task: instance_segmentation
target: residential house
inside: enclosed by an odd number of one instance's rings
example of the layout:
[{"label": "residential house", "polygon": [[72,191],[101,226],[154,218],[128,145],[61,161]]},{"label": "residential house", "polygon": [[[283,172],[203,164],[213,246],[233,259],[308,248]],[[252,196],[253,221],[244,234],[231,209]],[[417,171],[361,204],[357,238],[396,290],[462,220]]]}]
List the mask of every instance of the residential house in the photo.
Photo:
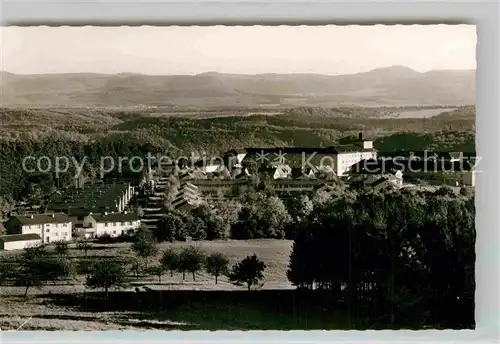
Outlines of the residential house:
[{"label": "residential house", "polygon": [[40,236],[43,243],[48,243],[58,241],[70,241],[72,238],[72,223],[67,214],[59,213],[54,213],[52,214],[43,214],[21,215],[17,215],[10,218],[5,224],[8,234],[36,234]]},{"label": "residential house", "polygon": [[182,184],[180,189],[171,205],[176,209],[183,209],[194,208],[198,206],[204,202],[203,198],[201,196],[198,186],[188,182]]},{"label": "residential house", "polygon": [[277,164],[271,171],[273,180],[274,179],[285,179],[291,177],[292,169],[291,167],[285,164]]},{"label": "residential house", "polygon": [[247,154],[247,150],[245,149],[234,149],[225,153],[223,157],[224,164],[228,167],[229,170],[232,170],[234,168],[241,168],[243,160]]},{"label": "residential house", "polygon": [[121,182],[119,183],[97,184],[76,188],[71,188],[62,193],[53,195],[49,201],[46,210],[49,213],[53,212],[58,213],[69,213],[74,209],[84,210],[95,213],[104,211],[113,212],[122,212],[130,201],[134,194],[134,187],[129,183]]},{"label": "residential house", "polygon": [[117,237],[121,235],[135,231],[140,226],[141,222],[137,214],[128,212],[118,213],[108,213],[106,212],[102,214],[90,214],[83,220],[83,233],[79,232],[79,236],[84,236],[87,238],[96,238],[104,235],[108,235],[111,237]]}]

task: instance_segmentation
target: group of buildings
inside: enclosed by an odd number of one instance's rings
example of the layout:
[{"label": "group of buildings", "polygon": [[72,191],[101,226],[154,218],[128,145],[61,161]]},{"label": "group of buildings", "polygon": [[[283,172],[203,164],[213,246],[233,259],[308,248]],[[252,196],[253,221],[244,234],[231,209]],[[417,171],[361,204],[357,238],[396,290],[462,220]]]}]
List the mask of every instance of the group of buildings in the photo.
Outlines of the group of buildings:
[{"label": "group of buildings", "polygon": [[402,151],[398,152],[379,152],[373,148],[373,141],[365,140],[361,133],[357,138],[336,146],[314,148],[288,147],[234,149],[224,153],[223,158],[213,161],[201,158],[190,166],[178,169],[175,173],[182,184],[172,204],[176,209],[199,204],[201,195],[211,197],[222,193],[227,195],[234,189],[253,183],[265,174],[267,175],[266,185],[278,194],[290,194],[313,191],[332,186],[340,180],[349,183],[360,180],[367,186],[373,189],[416,187],[423,181],[428,184],[447,184],[454,187],[461,186],[475,186],[476,172],[474,168],[474,161],[460,153],[446,152],[439,153]]},{"label": "group of buildings", "polygon": [[[412,174],[418,178],[428,176],[430,172],[444,171],[452,176],[452,186],[468,185],[474,187],[476,175],[474,161],[458,153],[403,152],[383,153],[374,149],[372,141],[364,140],[361,133],[357,138],[341,145],[316,148],[287,147],[234,149],[227,152],[215,162],[197,158],[191,166],[175,166],[168,174],[174,174],[180,183],[169,201],[174,209],[194,208],[205,202],[206,198],[232,194],[234,190],[264,181],[267,187],[273,189],[275,193],[283,195],[294,195],[299,193],[329,190],[340,180],[349,183],[356,180],[373,189],[413,187],[404,177]],[[69,241],[76,237],[94,238],[106,235],[114,237],[133,231],[143,223],[150,228],[155,228],[161,217],[169,186],[168,176],[161,175],[155,180],[150,170],[145,180],[154,192],[147,195],[147,203],[140,218],[138,214],[127,210],[131,199],[138,194],[130,183],[123,182],[76,185],[62,193],[53,194],[41,214],[12,215],[5,225],[7,235],[0,236],[0,250],[17,249],[35,244],[47,244],[57,241]]]},{"label": "group of buildings", "polygon": [[105,236],[115,237],[132,232],[139,227],[141,220],[135,212],[125,211],[134,194],[134,188],[128,183],[111,183],[105,184],[83,185],[68,189],[63,192],[58,192],[51,196],[45,208],[43,213],[33,214],[12,214],[4,225],[7,234],[0,236],[0,249],[7,250],[21,249],[27,246],[45,244],[61,241],[70,241],[76,238],[90,239]]}]

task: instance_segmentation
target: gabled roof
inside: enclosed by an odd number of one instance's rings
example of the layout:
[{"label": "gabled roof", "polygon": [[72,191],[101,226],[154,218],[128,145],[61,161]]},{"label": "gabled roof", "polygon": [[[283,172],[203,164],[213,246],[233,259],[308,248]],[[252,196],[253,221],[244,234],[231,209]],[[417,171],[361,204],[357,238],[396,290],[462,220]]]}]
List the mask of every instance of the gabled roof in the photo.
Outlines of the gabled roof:
[{"label": "gabled roof", "polygon": [[71,208],[69,209],[68,210],[68,215],[71,216],[85,216],[89,215],[92,211],[88,209],[82,208]]},{"label": "gabled roof", "polygon": [[179,192],[176,196],[175,201],[174,199],[173,203],[180,199],[187,199],[194,200],[199,198],[199,196],[197,193],[183,192]]},{"label": "gabled roof", "polygon": [[27,241],[30,240],[41,240],[41,237],[37,234],[29,233],[31,234],[17,234],[0,236],[0,241],[7,242]]},{"label": "gabled roof", "polygon": [[232,150],[237,154],[247,154],[247,150],[244,148],[239,148]]},{"label": "gabled roof", "polygon": [[55,214],[44,214],[22,215],[17,215],[12,217],[11,219],[15,219],[19,221],[23,225],[35,225],[51,223],[66,223],[71,222],[70,218],[66,214],[60,213]]},{"label": "gabled roof", "polygon": [[190,206],[195,207],[204,203],[204,201],[200,199],[180,198],[178,198],[172,202],[172,206],[177,209],[181,207],[186,205]]},{"label": "gabled roof", "polygon": [[109,213],[107,214],[93,214],[89,215],[91,216],[99,223],[120,222],[134,221],[138,221],[139,219],[138,215],[135,213]]},{"label": "gabled roof", "polygon": [[191,183],[183,183],[185,182],[181,183],[181,186],[179,190],[180,191],[194,192],[194,193],[198,192],[199,189],[198,186],[195,185]]}]

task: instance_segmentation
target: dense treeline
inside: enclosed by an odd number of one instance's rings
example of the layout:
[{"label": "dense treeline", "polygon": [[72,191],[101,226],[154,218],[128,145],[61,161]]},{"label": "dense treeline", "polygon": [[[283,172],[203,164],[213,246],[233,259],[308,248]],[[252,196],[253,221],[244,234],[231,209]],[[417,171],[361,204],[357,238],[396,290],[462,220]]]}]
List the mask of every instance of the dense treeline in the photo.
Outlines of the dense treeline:
[{"label": "dense treeline", "polygon": [[[42,197],[51,193],[58,187],[62,188],[74,184],[73,178],[76,174],[77,166],[72,159],[79,164],[84,163],[83,173],[90,178],[98,177],[102,157],[113,157],[116,166],[114,171],[118,171],[118,157],[125,157],[130,158],[136,156],[145,158],[148,152],[154,153],[160,151],[160,147],[132,140],[126,136],[114,136],[88,142],[75,141],[49,137],[38,140],[12,141],[0,141],[0,198],[18,200],[29,200],[38,203]],[[67,157],[69,161],[68,170],[64,171],[66,165],[61,163],[62,172],[56,175],[55,163],[57,157]],[[124,161],[122,170],[124,176],[129,172],[129,162]],[[41,170],[46,172],[40,172],[36,165],[37,159],[47,157],[48,159],[39,160]],[[130,166],[137,168],[138,161],[134,161]],[[23,169],[23,160],[28,157],[33,157],[26,161]]]},{"label": "dense treeline", "polygon": [[301,288],[323,290],[325,299],[344,300],[352,324],[372,324],[376,327],[409,327],[420,328],[425,325],[443,328],[474,328],[474,275],[475,253],[474,197],[456,194],[444,188],[435,192],[396,191],[382,194],[370,192],[347,194],[317,205],[301,222],[296,224],[296,234],[287,278]]},{"label": "dense treeline", "polygon": [[[474,137],[475,108],[469,105],[431,118],[387,118],[383,116],[388,114],[412,110],[412,108],[333,108],[329,109],[311,108],[283,109],[283,114],[242,116],[243,110],[225,109],[225,116],[209,118],[191,117],[180,111],[178,116],[157,116],[149,111],[124,112],[80,109],[0,110],[0,195],[6,203],[32,198],[36,200],[52,191],[58,185],[62,187],[68,185],[70,176],[74,174],[72,166],[56,180],[52,174],[35,174],[22,172],[22,159],[28,156],[46,156],[53,160],[58,156],[73,156],[80,161],[86,155],[87,159],[85,174],[95,176],[101,157],[106,156],[121,157],[142,156],[147,152],[166,151],[173,155],[188,154],[192,151],[220,154],[230,149],[257,146],[328,146],[336,143],[343,137],[356,135],[360,131],[368,138],[375,139],[375,147],[381,151],[408,150],[446,150],[471,152],[475,150]],[[203,109],[194,112],[203,115]],[[247,109],[247,114],[257,110]]]}]

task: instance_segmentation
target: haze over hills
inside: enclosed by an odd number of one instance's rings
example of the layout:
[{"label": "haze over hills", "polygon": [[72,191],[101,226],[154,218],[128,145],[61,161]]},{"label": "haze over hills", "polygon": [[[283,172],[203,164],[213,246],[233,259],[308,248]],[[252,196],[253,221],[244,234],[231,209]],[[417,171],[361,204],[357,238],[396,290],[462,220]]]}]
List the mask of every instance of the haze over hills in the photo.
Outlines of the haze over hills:
[{"label": "haze over hills", "polygon": [[160,106],[174,105],[183,106],[262,106],[279,104],[285,106],[330,106],[353,105],[371,106],[426,105],[475,105],[475,70],[440,70],[421,73],[404,66],[390,66],[362,73],[335,76],[312,74],[270,74],[248,75],[225,74],[210,72],[194,75],[146,75],[131,73],[122,73],[114,75],[85,73],[22,75],[2,72],[0,83],[1,87],[0,102],[3,106],[75,106],[124,107],[141,105]]}]

